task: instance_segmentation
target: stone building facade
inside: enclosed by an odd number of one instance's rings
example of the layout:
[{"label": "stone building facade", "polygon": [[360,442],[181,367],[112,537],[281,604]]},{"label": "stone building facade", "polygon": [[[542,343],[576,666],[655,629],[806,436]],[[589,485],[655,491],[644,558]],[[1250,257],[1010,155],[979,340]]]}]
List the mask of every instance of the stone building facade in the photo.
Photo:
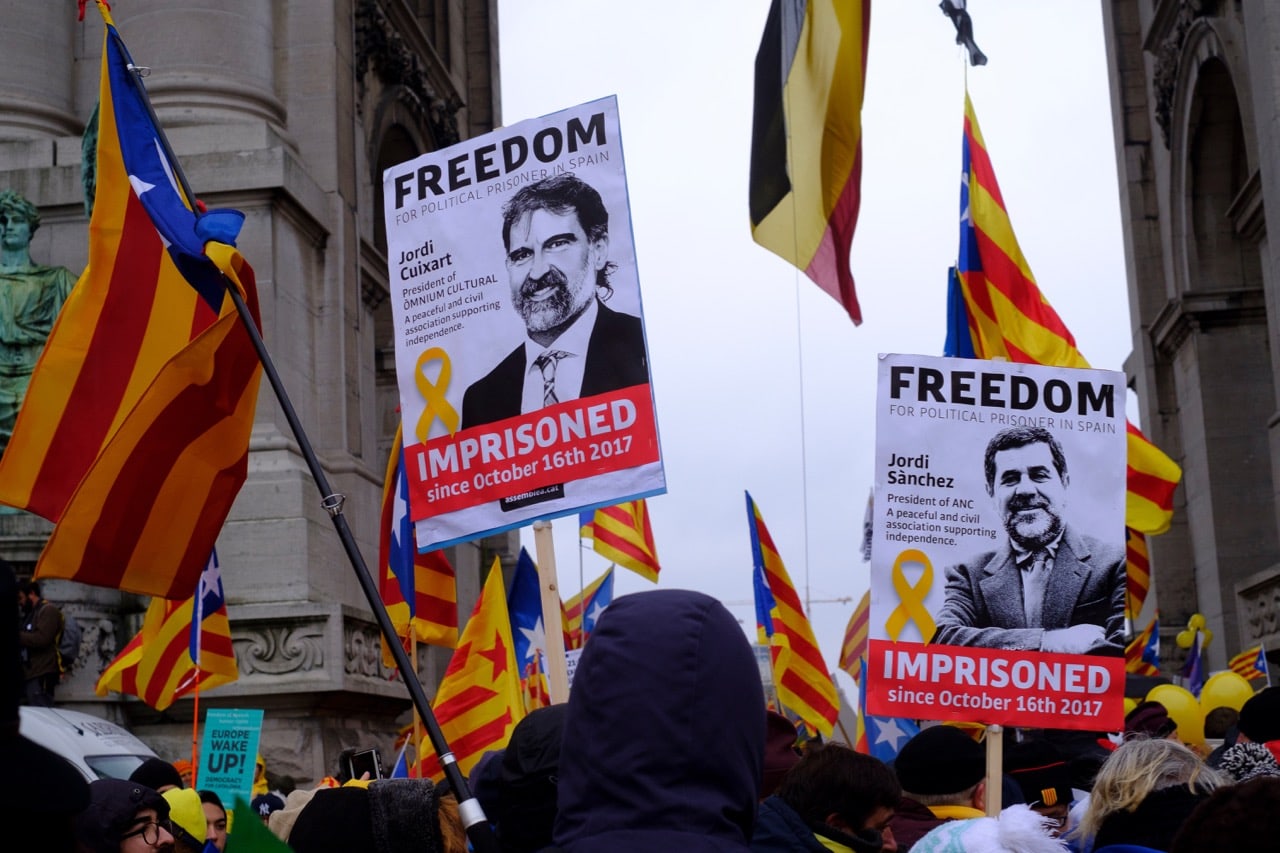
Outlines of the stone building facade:
[{"label": "stone building facade", "polygon": [[[335,491],[346,495],[345,514],[368,563],[376,564],[381,481],[398,415],[380,179],[384,167],[495,127],[500,117],[496,0],[130,0],[114,4],[113,17],[136,62],[151,69],[144,83],[194,190],[211,207],[237,207],[247,218],[238,246],[257,272],[266,344]],[[278,402],[263,381],[251,444],[249,476],[218,543],[240,673],[239,682],[201,696],[201,707],[264,707],[263,750],[269,769],[308,781],[331,771],[337,753],[347,746],[382,745],[385,754],[409,707],[406,690],[382,666],[376,625]],[[8,5],[0,39],[6,70],[0,77],[0,188],[14,188],[39,206],[44,221],[30,248],[37,261],[82,270],[88,254],[81,182],[81,132],[96,103],[103,27],[95,11],[77,24],[73,4],[17,0]],[[144,599],[53,580],[46,597],[66,604],[86,628],[79,666],[58,692],[61,702],[126,722],[166,758],[188,755],[192,708],[186,699],[160,715],[136,701],[93,695],[97,673],[139,626]],[[462,545],[449,551],[458,575],[459,611],[464,621],[495,555],[512,564],[519,545],[514,533]],[[39,518],[0,515],[0,554],[29,571],[51,526]],[[418,660],[430,695],[449,652],[422,648]]]},{"label": "stone building facade", "polygon": [[1280,480],[1280,417],[1276,406],[1280,367],[1280,247],[1269,244],[1267,219],[1280,219],[1280,152],[1275,141],[1280,118],[1280,5],[1264,0],[1103,0],[1134,348],[1127,369],[1140,403],[1143,429],[1183,467],[1172,530],[1149,541],[1165,634],[1181,630],[1192,613],[1201,612],[1219,640],[1208,648],[1209,668],[1223,668],[1230,655],[1259,642],[1280,654],[1280,520],[1275,489]]}]

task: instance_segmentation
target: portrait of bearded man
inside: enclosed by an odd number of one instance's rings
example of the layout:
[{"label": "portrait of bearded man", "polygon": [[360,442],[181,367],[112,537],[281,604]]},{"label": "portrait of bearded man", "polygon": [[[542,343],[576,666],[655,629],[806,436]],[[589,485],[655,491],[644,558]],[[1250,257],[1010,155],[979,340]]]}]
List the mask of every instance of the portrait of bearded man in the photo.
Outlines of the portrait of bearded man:
[{"label": "portrait of bearded man", "polygon": [[936,620],[935,644],[1081,654],[1123,654],[1123,614],[1127,567],[1123,549],[1073,529],[1067,515],[1070,475],[1064,451],[1052,433],[1042,427],[1016,427],[1000,431],[989,441],[984,456],[985,484],[1006,538],[1001,545],[946,568],[945,601]]}]

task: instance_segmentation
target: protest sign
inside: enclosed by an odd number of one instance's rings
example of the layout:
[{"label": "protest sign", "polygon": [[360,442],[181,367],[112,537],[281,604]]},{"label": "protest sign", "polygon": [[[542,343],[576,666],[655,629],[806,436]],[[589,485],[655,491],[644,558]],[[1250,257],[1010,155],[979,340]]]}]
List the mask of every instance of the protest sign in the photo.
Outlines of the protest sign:
[{"label": "protest sign", "polygon": [[877,405],[876,479],[873,527],[868,712],[874,715],[1094,730],[1119,729],[1123,719],[1125,554],[1124,539],[1126,437],[1123,375],[1114,372],[908,355],[880,356]]},{"label": "protest sign", "polygon": [[206,715],[200,756],[201,768],[198,777],[200,789],[213,791],[226,803],[235,803],[238,796],[247,802],[251,800],[256,760],[263,717],[262,709],[210,709]]},{"label": "protest sign", "polygon": [[383,177],[389,269],[410,509],[421,548],[437,547],[531,522],[665,491],[646,345],[616,100],[610,97],[488,133],[388,169]]}]

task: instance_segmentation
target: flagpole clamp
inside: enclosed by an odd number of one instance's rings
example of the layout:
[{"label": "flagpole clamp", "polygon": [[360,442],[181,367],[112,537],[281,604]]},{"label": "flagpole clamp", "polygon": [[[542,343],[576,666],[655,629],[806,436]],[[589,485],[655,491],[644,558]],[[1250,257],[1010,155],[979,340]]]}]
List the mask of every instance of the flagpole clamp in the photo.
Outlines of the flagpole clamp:
[{"label": "flagpole clamp", "polygon": [[128,70],[140,78],[144,78],[149,77],[152,71],[150,67],[137,65],[129,62],[126,66]]},{"label": "flagpole clamp", "polygon": [[345,502],[346,496],[340,493],[335,493],[324,497],[321,502],[323,508],[331,517],[335,517],[342,513]]}]

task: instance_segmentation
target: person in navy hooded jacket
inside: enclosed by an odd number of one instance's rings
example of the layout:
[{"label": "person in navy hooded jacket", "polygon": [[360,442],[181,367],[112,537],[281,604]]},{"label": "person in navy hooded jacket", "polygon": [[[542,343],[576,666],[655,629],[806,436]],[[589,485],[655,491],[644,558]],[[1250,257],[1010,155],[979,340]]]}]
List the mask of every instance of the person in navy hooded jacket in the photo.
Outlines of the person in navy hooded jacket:
[{"label": "person in navy hooded jacket", "polygon": [[762,778],[766,709],[756,660],[743,630],[720,602],[700,593],[681,590],[656,590],[619,597],[604,614],[583,651],[571,691],[559,765],[558,812],[554,829],[554,842],[567,853],[678,851],[685,853],[748,851]]}]

